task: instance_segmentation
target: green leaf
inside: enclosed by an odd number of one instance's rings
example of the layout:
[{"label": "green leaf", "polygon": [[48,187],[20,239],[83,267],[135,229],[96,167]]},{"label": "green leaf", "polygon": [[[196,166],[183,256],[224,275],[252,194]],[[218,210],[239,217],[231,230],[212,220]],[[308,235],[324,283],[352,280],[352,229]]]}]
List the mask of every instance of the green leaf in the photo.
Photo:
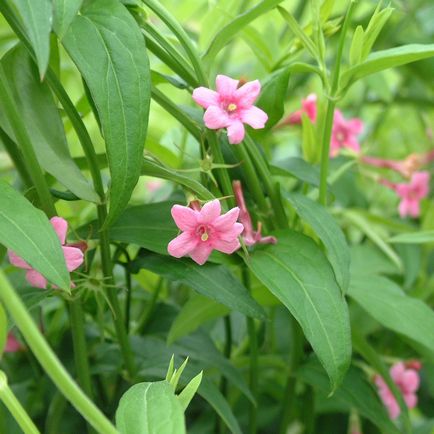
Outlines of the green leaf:
[{"label": "green leaf", "polygon": [[84,0],[53,0],[53,26],[54,30],[59,38],[62,39],[67,30],[77,14]]},{"label": "green leaf", "polygon": [[[99,198],[70,156],[63,125],[58,108],[47,84],[40,81],[37,69],[24,46],[18,45],[8,52],[1,60],[9,84],[9,88],[13,94],[15,102],[26,125],[39,162],[43,168],[79,198],[98,203]],[[0,123],[9,136],[14,138],[13,132],[4,114],[0,111]]]},{"label": "green leaf", "polygon": [[308,163],[301,158],[296,157],[292,157],[277,162],[270,166],[271,171],[273,175],[280,176],[293,177],[298,179],[306,183],[315,187],[318,187],[320,182],[320,176],[318,168]]},{"label": "green leaf", "polygon": [[185,411],[196,393],[201,383],[203,374],[203,370],[199,374],[192,379],[178,396],[178,398],[184,411]]},{"label": "green leaf", "polygon": [[350,49],[349,58],[351,66],[352,65],[358,64],[361,60],[362,56],[362,48],[363,46],[364,32],[363,28],[360,24],[356,29],[354,33]]},{"label": "green leaf", "polygon": [[381,276],[369,275],[371,276],[353,276],[351,282],[348,294],[353,299],[366,311],[374,318],[385,327],[405,336],[428,349],[434,348],[434,313],[431,308],[422,301],[406,295],[393,281]]},{"label": "green leaf", "polygon": [[349,412],[354,408],[362,416],[368,419],[377,426],[384,432],[390,434],[399,434],[400,432],[391,421],[385,407],[381,401],[372,384],[366,380],[366,375],[358,368],[351,366],[341,385],[332,397],[328,397],[328,380],[325,372],[316,359],[311,359],[297,371],[297,377],[314,388],[319,395],[317,398],[331,406],[338,406],[341,412]]},{"label": "green leaf", "polygon": [[1,359],[6,345],[8,334],[8,326],[7,315],[1,303],[0,305],[0,361]]},{"label": "green leaf", "polygon": [[305,113],[302,113],[302,146],[303,156],[306,161],[311,164],[318,163],[320,157],[319,148],[317,145],[317,136],[315,131],[315,127],[309,118]]},{"label": "green leaf", "polygon": [[142,157],[148,122],[150,98],[150,72],[144,39],[137,24],[126,8],[116,0],[96,0],[88,3],[74,19],[63,39],[63,44],[83,76],[97,109],[106,145],[111,176],[109,213],[105,225],[110,225],[117,219],[128,203],[134,188],[139,178],[142,165]]},{"label": "green leaf", "polygon": [[0,243],[20,256],[33,268],[40,272],[52,283],[67,291],[70,289],[70,281],[59,239],[44,213],[36,208],[15,190],[4,182],[0,182]]},{"label": "green leaf", "polygon": [[275,8],[275,7],[284,0],[263,0],[252,8],[238,16],[236,18],[219,30],[211,42],[203,57],[203,62],[210,62],[215,59],[216,55],[242,30],[255,19]]},{"label": "green leaf", "polygon": [[392,68],[434,56],[434,44],[410,44],[403,46],[371,53],[364,62],[352,67],[343,73],[340,80],[340,87],[344,88],[362,78],[383,70]]},{"label": "green leaf", "polygon": [[251,296],[247,290],[235,276],[230,271],[226,266],[208,263],[201,266],[196,264],[190,259],[177,259],[167,256],[162,256],[154,254],[147,254],[138,258],[134,262],[134,267],[143,268],[147,269],[168,279],[174,281],[179,281],[192,288],[199,293],[216,301],[234,310],[251,317],[264,318],[265,314],[262,308]]},{"label": "green leaf", "polygon": [[323,253],[311,239],[303,235],[290,231],[281,231],[274,234],[278,240],[277,244],[257,251],[252,255],[248,265],[257,277],[289,310],[301,326],[305,335],[327,372],[331,380],[332,390],[335,390],[342,380],[350,362],[351,352],[350,326],[347,305],[337,284],[331,267]]},{"label": "green leaf", "polygon": [[50,0],[7,0],[15,7],[13,8],[17,11],[26,34],[29,39],[37,60],[39,76],[41,79],[44,75],[48,66],[50,50],[50,42],[49,37],[51,29],[52,13],[52,6]]},{"label": "green leaf", "polygon": [[165,381],[150,383],[138,383],[131,387],[121,398],[116,414],[116,425],[121,434],[186,434],[185,421],[183,411],[181,404],[175,395],[172,386]]},{"label": "green leaf", "polygon": [[175,320],[172,324],[167,337],[168,344],[171,344],[180,338],[196,330],[204,323],[228,314],[230,311],[227,307],[208,298],[197,294],[192,294],[188,301],[184,304]]},{"label": "green leaf", "polygon": [[336,221],[327,211],[323,206],[299,193],[293,193],[285,195],[303,221],[309,224],[324,244],[326,248],[328,258],[333,268],[338,283],[344,292],[347,290],[350,279],[350,252],[344,235],[340,227]]},{"label": "green leaf", "polygon": [[422,231],[411,233],[404,233],[396,235],[388,240],[391,243],[415,244],[434,243],[434,230],[430,230],[428,231]]}]

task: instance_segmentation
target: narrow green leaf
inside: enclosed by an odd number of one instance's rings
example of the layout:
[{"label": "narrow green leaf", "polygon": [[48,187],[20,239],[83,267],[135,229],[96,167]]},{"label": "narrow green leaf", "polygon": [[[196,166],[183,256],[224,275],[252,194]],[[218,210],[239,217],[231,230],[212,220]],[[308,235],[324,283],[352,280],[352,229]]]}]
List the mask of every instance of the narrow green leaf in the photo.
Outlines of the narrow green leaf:
[{"label": "narrow green leaf", "polygon": [[6,345],[8,334],[8,326],[7,315],[1,303],[0,305],[0,361],[1,359]]},{"label": "narrow green leaf", "polygon": [[391,243],[415,244],[434,243],[434,230],[429,231],[422,231],[411,233],[405,233],[399,234],[394,236],[388,240]]},{"label": "narrow green leaf", "polygon": [[[58,108],[47,84],[40,81],[37,69],[24,46],[20,44],[7,53],[1,60],[8,82],[9,88],[13,94],[16,104],[25,123],[39,162],[43,168],[79,198],[98,203],[99,198],[70,156],[63,125]],[[14,138],[14,134],[3,112],[0,111],[0,124],[10,137]]]},{"label": "narrow green leaf", "polygon": [[338,287],[331,267],[321,250],[312,240],[305,236],[291,231],[281,231],[274,234],[278,240],[277,244],[257,251],[252,255],[248,264],[252,271],[263,284],[284,304],[300,324],[304,333],[331,379],[332,390],[335,390],[342,380],[349,365],[351,356],[350,326],[347,306],[341,292]]},{"label": "narrow green leaf", "polygon": [[150,98],[150,72],[144,39],[137,24],[125,7],[116,0],[96,0],[86,4],[72,22],[63,39],[63,44],[82,74],[89,89],[97,109],[106,145],[111,176],[110,197],[110,209],[105,225],[111,225],[119,216],[127,205],[139,177],[142,164],[142,157],[148,122]]},{"label": "narrow green leaf", "polygon": [[39,71],[39,76],[41,79],[44,75],[48,66],[50,49],[50,42],[49,37],[51,29],[52,15],[52,5],[50,0],[8,0],[11,5],[13,5],[18,14],[26,34],[29,39],[36,57]]},{"label": "narrow green leaf", "polygon": [[364,62],[352,67],[343,73],[340,80],[340,87],[344,88],[362,78],[383,70],[392,68],[414,62],[434,56],[434,44],[411,44],[403,46],[371,53]]},{"label": "narrow green leaf", "polygon": [[363,28],[360,24],[356,29],[354,33],[350,49],[349,57],[350,63],[352,65],[359,64],[362,58],[362,50],[363,46],[364,32]]},{"label": "narrow green leaf", "polygon": [[118,408],[116,412],[116,425],[121,434],[186,434],[185,421],[182,407],[179,401],[175,395],[171,385],[165,381],[151,383],[140,383],[136,384],[126,391],[120,400]]},{"label": "narrow green leaf", "polygon": [[288,176],[296,178],[306,183],[315,187],[318,187],[320,182],[320,176],[318,168],[306,162],[304,159],[296,157],[292,157],[277,162],[273,165],[269,166],[273,175],[280,176]]},{"label": "narrow green leaf", "polygon": [[24,259],[28,264],[46,277],[48,281],[67,291],[70,289],[70,281],[59,239],[45,214],[36,208],[15,190],[4,182],[0,182],[0,243]]},{"label": "narrow green leaf", "polygon": [[53,0],[53,26],[54,30],[59,38],[62,39],[67,30],[77,14],[84,0]]},{"label": "narrow green leaf", "polygon": [[178,398],[184,411],[185,411],[196,393],[201,383],[203,374],[202,370],[198,375],[193,378],[178,396]]},{"label": "narrow green leaf", "polygon": [[251,296],[247,290],[235,276],[230,271],[226,266],[209,263],[200,266],[196,264],[190,259],[176,259],[168,256],[164,256],[153,254],[147,254],[138,258],[134,263],[133,267],[141,268],[145,268],[170,280],[182,282],[192,288],[199,293],[216,301],[234,310],[251,317],[264,318],[265,314],[262,308]]},{"label": "narrow green leaf", "polygon": [[208,298],[197,294],[192,294],[188,301],[183,305],[178,315],[170,328],[167,339],[169,345],[176,341],[178,339],[196,330],[204,323],[228,314],[230,311],[227,307]]},{"label": "narrow green leaf", "polygon": [[219,30],[211,42],[203,57],[203,62],[209,62],[214,59],[219,52],[223,48],[242,30],[255,19],[275,8],[275,7],[284,0],[263,0],[252,8],[238,16],[236,18]]},{"label": "narrow green leaf", "polygon": [[368,382],[364,373],[358,368],[351,366],[341,385],[332,397],[328,397],[328,380],[325,372],[316,359],[311,359],[297,371],[297,377],[314,388],[319,395],[317,399],[324,401],[329,405],[337,405],[342,412],[349,412],[354,408],[362,416],[368,419],[377,426],[385,433],[392,434],[399,434],[400,432],[390,419],[385,407],[381,401],[372,384]]},{"label": "narrow green leaf", "polygon": [[308,116],[304,113],[302,113],[302,146],[303,156],[306,161],[311,164],[319,163],[320,155],[319,148],[317,145],[317,136],[314,125]]},{"label": "narrow green leaf", "polygon": [[347,290],[350,279],[350,252],[344,235],[340,227],[336,221],[327,211],[323,206],[301,194],[295,193],[285,195],[303,221],[309,224],[324,244],[326,248],[328,258],[333,268],[338,283],[344,292]]},{"label": "narrow green leaf", "polygon": [[370,276],[354,276],[352,277],[348,295],[356,301],[360,306],[385,327],[390,329],[407,337],[430,350],[434,349],[434,313],[431,308],[422,301],[406,295],[399,287],[396,283],[382,276],[368,275]]}]

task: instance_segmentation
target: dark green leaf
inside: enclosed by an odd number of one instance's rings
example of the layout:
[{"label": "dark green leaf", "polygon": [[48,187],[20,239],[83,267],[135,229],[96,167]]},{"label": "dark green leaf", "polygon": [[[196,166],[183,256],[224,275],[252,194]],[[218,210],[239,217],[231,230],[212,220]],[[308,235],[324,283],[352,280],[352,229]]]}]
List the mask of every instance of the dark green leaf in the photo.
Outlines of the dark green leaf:
[{"label": "dark green leaf", "polygon": [[44,213],[36,208],[15,190],[4,182],[0,182],[0,242],[21,257],[32,267],[41,273],[52,283],[67,291],[70,289],[70,281],[59,239]]},{"label": "dark green leaf", "polygon": [[350,326],[347,305],[337,284],[331,267],[321,250],[312,240],[305,236],[291,231],[281,231],[274,234],[278,240],[277,244],[257,251],[252,255],[248,264],[253,272],[264,285],[285,305],[302,327],[304,333],[330,377],[333,391],[343,379],[350,362],[351,352]]},{"label": "dark green leaf", "polygon": [[263,318],[265,317],[264,311],[251,296],[245,287],[235,277],[226,266],[208,263],[201,266],[196,264],[190,259],[177,259],[167,256],[162,256],[154,254],[147,254],[137,259],[134,264],[134,267],[145,268],[170,280],[179,281],[192,288],[199,293],[216,301],[234,310],[245,314],[252,317]]},{"label": "dark green leaf", "polygon": [[53,26],[54,30],[59,38],[62,39],[67,30],[77,14],[84,0],[53,0]]},{"label": "dark green leaf", "polygon": [[[40,81],[36,67],[27,51],[23,46],[19,45],[7,53],[1,60],[11,90],[20,113],[27,127],[39,162],[43,168],[79,198],[91,201],[98,202],[99,198],[82,174],[70,155],[61,118],[54,99],[49,88],[46,83]],[[13,133],[4,115],[0,112],[0,123],[9,136],[13,137]]]},{"label": "dark green leaf", "polygon": [[126,206],[139,177],[142,164],[142,157],[148,121],[150,97],[150,72],[144,39],[136,22],[122,4],[115,0],[96,0],[88,3],[74,19],[63,39],[63,44],[83,75],[97,109],[106,145],[111,176],[109,216],[104,224],[109,225],[117,219]]},{"label": "dark green leaf", "polygon": [[329,260],[332,265],[337,281],[344,292],[347,290],[349,284],[350,276],[349,270],[350,266],[350,252],[343,233],[336,221],[327,211],[324,207],[301,194],[295,193],[291,193],[286,196],[302,220],[309,224],[324,244],[327,250],[327,255]]}]

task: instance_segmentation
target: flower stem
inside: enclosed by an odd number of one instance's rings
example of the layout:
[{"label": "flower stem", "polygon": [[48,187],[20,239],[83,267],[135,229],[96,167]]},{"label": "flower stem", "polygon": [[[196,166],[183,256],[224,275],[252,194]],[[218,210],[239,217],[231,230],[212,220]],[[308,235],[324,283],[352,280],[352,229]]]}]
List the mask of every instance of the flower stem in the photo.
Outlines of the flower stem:
[{"label": "flower stem", "polygon": [[56,386],[88,422],[101,434],[118,434],[118,431],[106,417],[85,394],[71,377],[47,343],[22,302],[5,276],[2,270],[0,270],[0,297],[25,339],[27,343],[47,374],[53,381]]},{"label": "flower stem", "polygon": [[0,399],[10,412],[24,433],[25,434],[41,434],[37,428],[8,385],[7,378],[4,372],[0,370]]}]

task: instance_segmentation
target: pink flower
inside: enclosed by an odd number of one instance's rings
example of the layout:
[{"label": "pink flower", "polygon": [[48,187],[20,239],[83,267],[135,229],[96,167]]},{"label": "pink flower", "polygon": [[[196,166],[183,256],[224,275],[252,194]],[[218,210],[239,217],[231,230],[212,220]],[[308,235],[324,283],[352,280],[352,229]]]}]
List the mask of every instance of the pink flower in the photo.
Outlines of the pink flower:
[{"label": "pink flower", "polygon": [[242,235],[244,242],[247,246],[251,246],[257,243],[264,244],[277,244],[277,239],[273,236],[269,236],[263,237],[261,234],[261,230],[262,226],[260,222],[258,222],[257,231],[254,232],[251,218],[245,202],[241,182],[234,179],[233,184],[233,188],[237,204],[240,210],[239,215],[239,221],[243,224],[244,228]]},{"label": "pink flower", "polygon": [[174,220],[179,229],[183,232],[168,244],[168,251],[170,255],[179,258],[185,256],[190,256],[194,261],[200,265],[204,264],[214,249],[230,255],[240,247],[238,237],[243,230],[243,225],[236,222],[239,214],[239,208],[233,208],[225,214],[221,215],[221,208],[219,200],[214,200],[205,204],[203,208],[197,210],[186,206],[174,205],[171,211]]},{"label": "pink flower", "polygon": [[409,155],[403,160],[394,160],[384,159],[367,156],[363,156],[361,160],[363,163],[368,164],[375,167],[391,169],[397,172],[406,178],[411,178],[413,174],[419,170],[422,166],[430,162],[430,154],[420,154],[414,153]]},{"label": "pink flower", "polygon": [[[404,362],[397,362],[390,370],[390,374],[393,380],[398,387],[408,408],[414,408],[417,404],[417,397],[416,392],[419,386],[419,375],[416,369],[406,369]],[[396,419],[400,413],[400,409],[397,401],[384,380],[381,376],[375,376],[375,382],[378,388],[378,392],[384,404],[387,408],[392,419]]]},{"label": "pink flower", "polygon": [[[67,221],[59,217],[53,217],[50,221],[55,231],[59,238],[62,248],[67,268],[69,272],[71,272],[78,268],[83,262],[84,255],[81,249],[72,245],[66,245],[66,237],[68,226]],[[47,280],[43,275],[34,269],[21,258],[12,251],[8,251],[9,261],[15,266],[27,270],[26,275],[26,279],[32,286],[45,289],[47,286]]]},{"label": "pink flower", "polygon": [[313,93],[308,95],[306,99],[302,99],[301,103],[302,107],[300,110],[296,111],[286,118],[282,123],[282,125],[291,124],[291,125],[296,124],[302,124],[302,115],[306,114],[310,120],[314,123],[316,122],[317,114],[317,95]]},{"label": "pink flower", "polygon": [[395,189],[397,193],[401,198],[399,206],[399,212],[401,217],[409,216],[414,217],[418,217],[420,214],[420,201],[428,195],[429,191],[430,174],[427,172],[418,172],[413,174],[409,183],[402,183],[396,184]]},{"label": "pink flower", "polygon": [[350,120],[345,119],[341,111],[336,109],[334,114],[330,150],[330,156],[333,158],[337,156],[341,148],[349,148],[356,152],[360,152],[360,146],[356,137],[363,131],[363,123],[359,118],[348,119]]},{"label": "pink flower", "polygon": [[23,347],[11,332],[9,332],[7,338],[6,346],[5,347],[4,351],[7,353],[12,353],[17,352],[23,350]]},{"label": "pink flower", "polygon": [[258,80],[248,82],[239,87],[239,81],[223,75],[217,75],[216,80],[216,91],[204,87],[200,87],[195,89],[192,96],[194,101],[206,109],[204,116],[204,121],[207,128],[214,129],[226,128],[230,144],[240,144],[244,138],[245,133],[244,124],[248,124],[255,129],[263,129],[268,117],[265,112],[253,105],[261,90],[261,86]]}]

